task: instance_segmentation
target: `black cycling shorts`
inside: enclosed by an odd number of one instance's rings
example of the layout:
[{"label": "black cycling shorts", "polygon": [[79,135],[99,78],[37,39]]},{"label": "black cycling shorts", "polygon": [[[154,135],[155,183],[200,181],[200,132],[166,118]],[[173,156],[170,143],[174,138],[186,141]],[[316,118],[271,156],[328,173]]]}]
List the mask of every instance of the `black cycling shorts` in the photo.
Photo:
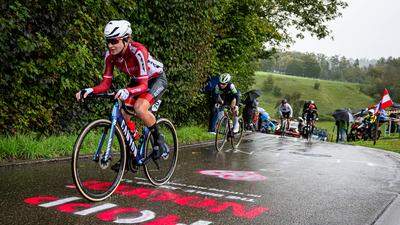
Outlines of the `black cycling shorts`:
[{"label": "black cycling shorts", "polygon": [[290,118],[290,112],[282,112],[282,117],[285,118]]}]

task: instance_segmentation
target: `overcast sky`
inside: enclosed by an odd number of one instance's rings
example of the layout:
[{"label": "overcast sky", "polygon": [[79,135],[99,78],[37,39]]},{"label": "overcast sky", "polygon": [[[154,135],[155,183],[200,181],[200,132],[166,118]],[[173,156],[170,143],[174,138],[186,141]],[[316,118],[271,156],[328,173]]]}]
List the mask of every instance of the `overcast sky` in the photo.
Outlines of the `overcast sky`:
[{"label": "overcast sky", "polygon": [[308,35],[302,40],[298,40],[289,50],[304,52],[322,53],[329,56],[336,55],[344,56],[347,58],[362,58],[377,59],[381,57],[400,57],[400,0],[346,0],[349,6],[342,11],[343,15],[335,20],[328,23],[329,27],[332,31],[333,41],[329,38],[319,40]]}]

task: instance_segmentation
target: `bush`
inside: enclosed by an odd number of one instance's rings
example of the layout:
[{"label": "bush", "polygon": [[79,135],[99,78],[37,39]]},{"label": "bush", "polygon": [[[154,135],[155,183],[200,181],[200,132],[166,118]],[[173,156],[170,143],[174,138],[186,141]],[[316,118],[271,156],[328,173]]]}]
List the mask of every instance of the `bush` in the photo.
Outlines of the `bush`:
[{"label": "bush", "polygon": [[281,90],[281,88],[276,86],[274,86],[273,89],[273,95],[277,97],[281,96],[282,95]]},{"label": "bush", "polygon": [[269,75],[267,79],[267,80],[264,81],[263,86],[263,91],[267,92],[271,92],[273,90],[274,86],[274,81],[271,75]]},{"label": "bush", "polygon": [[[253,43],[241,41],[249,35],[245,33],[236,34],[237,29],[248,24],[236,24],[234,28],[223,22],[228,19],[243,19],[247,16],[234,11],[227,15],[219,11],[215,11],[208,1],[182,2],[178,4],[168,0],[151,2],[145,1],[122,0],[104,1],[97,0],[35,1],[22,0],[1,3],[2,14],[0,18],[1,24],[0,40],[2,44],[0,48],[0,73],[3,77],[0,82],[1,97],[0,102],[0,133],[35,132],[47,134],[76,131],[85,123],[95,118],[108,116],[111,106],[109,102],[97,103],[93,102],[88,105],[77,104],[73,95],[82,88],[93,86],[100,81],[103,68],[103,55],[106,49],[102,34],[104,26],[110,19],[121,18],[127,19],[132,23],[134,40],[143,43],[154,57],[164,63],[169,84],[168,89],[163,98],[164,102],[161,108],[161,114],[172,119],[175,123],[202,122],[207,115],[204,98],[198,91],[207,76],[224,71],[232,73],[235,84],[244,92],[251,84],[254,72],[251,62],[257,52],[253,49],[258,47],[258,40],[254,38]],[[116,72],[114,83],[116,88],[124,87],[127,82],[127,76]],[[224,36],[215,37],[215,26],[224,31]]]},{"label": "bush", "polygon": [[320,81],[319,83],[318,81],[314,83],[314,89],[316,90],[320,90]]}]

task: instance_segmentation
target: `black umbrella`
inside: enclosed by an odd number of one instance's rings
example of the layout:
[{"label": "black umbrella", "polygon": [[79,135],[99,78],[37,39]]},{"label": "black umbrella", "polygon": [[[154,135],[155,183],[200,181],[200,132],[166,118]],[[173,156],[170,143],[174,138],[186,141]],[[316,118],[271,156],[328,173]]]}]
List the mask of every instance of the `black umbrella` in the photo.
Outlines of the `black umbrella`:
[{"label": "black umbrella", "polygon": [[353,117],[355,117],[364,116],[368,114],[368,108],[366,108],[356,111],[352,111]]},{"label": "black umbrella", "polygon": [[247,97],[249,101],[255,101],[253,100],[261,96],[261,91],[259,90],[251,90],[245,93],[247,94],[245,94]]},{"label": "black umbrella", "polygon": [[352,114],[348,110],[344,109],[337,109],[339,110],[335,110],[332,114],[332,115],[335,119],[337,121],[354,122],[354,118]]}]

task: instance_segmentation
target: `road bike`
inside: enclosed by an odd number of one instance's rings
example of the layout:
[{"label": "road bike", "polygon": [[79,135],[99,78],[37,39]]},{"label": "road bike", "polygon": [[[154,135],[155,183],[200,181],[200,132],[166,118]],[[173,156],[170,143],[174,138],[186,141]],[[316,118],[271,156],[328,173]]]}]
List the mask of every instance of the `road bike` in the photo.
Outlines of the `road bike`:
[{"label": "road bike", "polygon": [[285,118],[282,116],[281,115],[280,132],[281,137],[284,137],[286,135],[286,131],[290,128],[290,120],[289,122],[290,118],[288,117],[289,118]]},{"label": "road bike", "polygon": [[238,115],[239,131],[235,133],[234,131],[233,133],[233,122],[232,120],[233,116],[231,111],[230,106],[224,105],[226,106],[219,106],[219,112],[223,111],[223,115],[222,116],[218,121],[216,129],[215,144],[215,148],[217,152],[221,151],[226,143],[226,142],[230,141],[231,144],[233,149],[237,149],[240,144],[243,137],[243,133],[244,127],[243,119],[241,115]]},{"label": "road bike", "polygon": [[[177,163],[178,155],[178,140],[175,128],[172,122],[164,118],[157,118],[157,124],[160,134],[165,141],[165,145],[161,147],[155,148],[155,141],[150,131],[147,127],[143,126],[141,134],[136,136],[140,137],[135,140],[135,131],[130,131],[122,114],[122,109],[131,116],[135,116],[134,113],[130,112],[122,101],[115,99],[115,92],[106,94],[92,95],[85,99],[95,99],[102,98],[111,99],[113,103],[112,111],[109,119],[99,119],[91,122],[83,128],[76,141],[73,149],[72,160],[72,170],[73,180],[78,191],[87,199],[93,201],[101,201],[111,196],[118,187],[123,177],[124,173],[129,170],[135,174],[142,165],[145,174],[149,181],[154,185],[162,185],[169,181],[173,174]],[[158,100],[150,109],[156,115],[162,100]],[[101,187],[93,188],[93,182],[101,182]]]},{"label": "road bike", "polygon": [[[312,134],[314,133],[315,125],[314,125],[316,120],[315,120],[313,112],[307,112],[304,116],[306,120],[306,124],[303,129],[303,138],[307,139],[307,141],[311,142]],[[308,114],[311,113],[311,115]]]}]

